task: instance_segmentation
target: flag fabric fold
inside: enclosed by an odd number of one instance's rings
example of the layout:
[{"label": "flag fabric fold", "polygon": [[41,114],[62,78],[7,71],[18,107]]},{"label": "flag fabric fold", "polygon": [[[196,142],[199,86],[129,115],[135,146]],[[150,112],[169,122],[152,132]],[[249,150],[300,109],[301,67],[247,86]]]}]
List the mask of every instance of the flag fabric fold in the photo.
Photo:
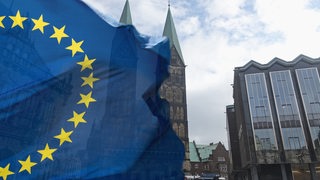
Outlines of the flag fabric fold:
[{"label": "flag fabric fold", "polygon": [[0,179],[129,179],[183,179],[182,164],[184,157],[183,144],[171,129],[167,103],[159,97],[158,90],[161,84],[168,75],[168,68],[170,56],[168,40],[161,40],[156,43],[152,38],[140,35],[133,26],[111,26],[80,0],[52,0],[48,1],[36,0],[2,0],[0,4],[0,67],[1,71],[0,100]]}]

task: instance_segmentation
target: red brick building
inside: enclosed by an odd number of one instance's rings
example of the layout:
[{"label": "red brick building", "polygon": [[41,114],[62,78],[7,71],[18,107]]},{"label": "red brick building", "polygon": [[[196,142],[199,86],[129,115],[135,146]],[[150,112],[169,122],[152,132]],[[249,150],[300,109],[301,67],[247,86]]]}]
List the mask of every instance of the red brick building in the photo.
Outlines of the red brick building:
[{"label": "red brick building", "polygon": [[209,174],[212,176],[218,176],[223,177],[228,180],[228,171],[230,166],[229,161],[229,154],[225,147],[221,142],[217,143],[211,143],[208,145],[202,145],[198,144],[197,145],[195,141],[189,143],[190,156],[191,168],[191,174],[195,176],[196,175],[202,175]]}]

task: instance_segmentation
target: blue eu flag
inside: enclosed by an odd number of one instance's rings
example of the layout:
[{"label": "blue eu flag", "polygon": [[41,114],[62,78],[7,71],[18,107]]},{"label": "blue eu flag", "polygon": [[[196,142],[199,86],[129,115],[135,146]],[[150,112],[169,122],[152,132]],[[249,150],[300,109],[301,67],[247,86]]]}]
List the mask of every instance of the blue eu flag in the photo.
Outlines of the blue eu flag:
[{"label": "blue eu flag", "polygon": [[169,51],[169,44],[167,40],[156,41],[152,38],[140,35],[133,26],[110,25],[81,1],[76,0],[1,0],[0,5],[0,144],[0,179],[139,179],[183,179],[182,164],[184,153],[183,146],[170,127],[166,102],[160,99],[158,93],[159,86],[168,75]]}]

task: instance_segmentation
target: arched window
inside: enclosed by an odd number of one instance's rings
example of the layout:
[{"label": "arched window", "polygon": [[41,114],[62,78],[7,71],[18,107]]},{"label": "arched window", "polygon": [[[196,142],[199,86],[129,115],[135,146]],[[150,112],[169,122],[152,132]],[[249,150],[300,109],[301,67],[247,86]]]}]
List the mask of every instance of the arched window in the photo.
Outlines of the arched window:
[{"label": "arched window", "polygon": [[172,127],[173,129],[176,133],[177,135],[178,133],[178,128],[179,130],[177,123],[174,123]]},{"label": "arched window", "polygon": [[170,106],[170,119],[173,119],[174,117],[174,111],[172,106]]},{"label": "arched window", "polygon": [[179,137],[185,137],[185,128],[183,124],[180,124],[179,127]]}]

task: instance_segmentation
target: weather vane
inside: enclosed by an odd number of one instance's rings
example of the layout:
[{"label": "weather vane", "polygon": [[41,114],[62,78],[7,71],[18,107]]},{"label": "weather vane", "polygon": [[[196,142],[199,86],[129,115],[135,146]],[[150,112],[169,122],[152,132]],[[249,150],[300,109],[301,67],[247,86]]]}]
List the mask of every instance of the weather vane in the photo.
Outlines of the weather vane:
[{"label": "weather vane", "polygon": [[170,0],[168,0],[168,6],[170,9]]}]

